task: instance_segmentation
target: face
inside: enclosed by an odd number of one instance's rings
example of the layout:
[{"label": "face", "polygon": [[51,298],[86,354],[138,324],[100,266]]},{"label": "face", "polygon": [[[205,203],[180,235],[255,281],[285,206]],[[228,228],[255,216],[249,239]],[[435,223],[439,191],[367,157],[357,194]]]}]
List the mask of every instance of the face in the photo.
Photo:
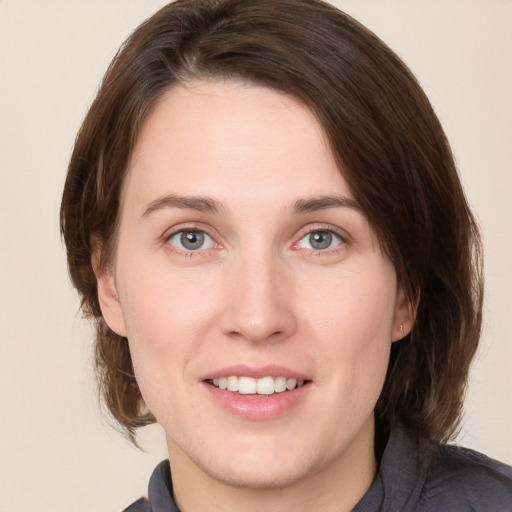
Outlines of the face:
[{"label": "face", "polygon": [[398,288],[394,267],[379,246],[374,232],[354,199],[326,144],[322,129],[311,112],[295,100],[268,89],[228,82],[213,82],[173,88],[157,104],[145,124],[133,153],[124,186],[117,252],[112,268],[99,277],[99,296],[105,318],[114,331],[128,338],[137,379],[146,403],[165,430],[172,465],[194,468],[197,473],[237,487],[282,487],[337,467],[355,468],[363,460],[373,461],[373,410],[384,382],[391,342],[399,337],[408,309]]}]

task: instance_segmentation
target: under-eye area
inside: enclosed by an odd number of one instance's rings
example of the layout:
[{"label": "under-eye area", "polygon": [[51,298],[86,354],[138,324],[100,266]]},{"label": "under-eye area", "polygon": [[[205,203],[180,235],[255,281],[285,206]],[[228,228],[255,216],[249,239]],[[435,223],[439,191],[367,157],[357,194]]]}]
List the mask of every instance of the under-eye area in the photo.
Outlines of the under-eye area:
[{"label": "under-eye area", "polygon": [[255,378],[244,376],[230,376],[211,379],[207,379],[207,383],[219,389],[245,395],[271,395],[275,393],[281,393],[293,390],[308,384],[311,381],[303,380],[299,380],[292,378],[288,378],[284,376]]}]

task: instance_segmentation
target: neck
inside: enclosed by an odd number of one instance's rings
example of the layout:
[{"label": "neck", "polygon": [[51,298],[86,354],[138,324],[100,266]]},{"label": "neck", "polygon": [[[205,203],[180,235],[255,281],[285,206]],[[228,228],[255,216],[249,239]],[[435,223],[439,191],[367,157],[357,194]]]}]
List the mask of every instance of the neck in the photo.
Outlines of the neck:
[{"label": "neck", "polygon": [[262,510],[269,512],[308,512],[312,510],[319,512],[343,512],[352,510],[369,488],[373,480],[377,466],[374,451],[374,424],[372,416],[353,441],[342,454],[318,470],[309,472],[299,479],[282,487],[272,488],[252,488],[229,485],[214,478],[197,466],[177,447],[168,442],[175,501],[182,512],[254,512]]}]

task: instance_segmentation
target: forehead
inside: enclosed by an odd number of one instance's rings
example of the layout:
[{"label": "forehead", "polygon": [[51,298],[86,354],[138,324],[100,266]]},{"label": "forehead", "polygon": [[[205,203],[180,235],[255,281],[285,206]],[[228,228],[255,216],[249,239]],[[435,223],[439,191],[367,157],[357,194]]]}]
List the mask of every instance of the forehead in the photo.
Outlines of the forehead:
[{"label": "forehead", "polygon": [[258,193],[264,200],[270,193],[278,200],[290,199],[293,194],[310,196],[331,193],[334,187],[338,193],[349,193],[347,186],[334,160],[319,122],[310,110],[293,98],[267,88],[233,82],[201,82],[172,88],[158,101],[144,123],[130,160],[123,195],[124,200],[144,199],[150,200],[164,193],[212,195],[222,201],[236,195],[256,200]]}]

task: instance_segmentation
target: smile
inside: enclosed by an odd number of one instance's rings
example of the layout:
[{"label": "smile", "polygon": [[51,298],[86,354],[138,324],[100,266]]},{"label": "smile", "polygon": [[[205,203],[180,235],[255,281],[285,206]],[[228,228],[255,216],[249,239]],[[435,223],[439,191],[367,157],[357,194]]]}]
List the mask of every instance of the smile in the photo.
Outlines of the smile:
[{"label": "smile", "polygon": [[291,391],[304,385],[305,381],[292,378],[288,378],[284,376],[273,377],[269,376],[258,379],[246,376],[230,376],[211,379],[207,382],[217,388],[244,395],[254,394],[261,395],[271,395],[275,393],[282,393],[286,391]]}]

